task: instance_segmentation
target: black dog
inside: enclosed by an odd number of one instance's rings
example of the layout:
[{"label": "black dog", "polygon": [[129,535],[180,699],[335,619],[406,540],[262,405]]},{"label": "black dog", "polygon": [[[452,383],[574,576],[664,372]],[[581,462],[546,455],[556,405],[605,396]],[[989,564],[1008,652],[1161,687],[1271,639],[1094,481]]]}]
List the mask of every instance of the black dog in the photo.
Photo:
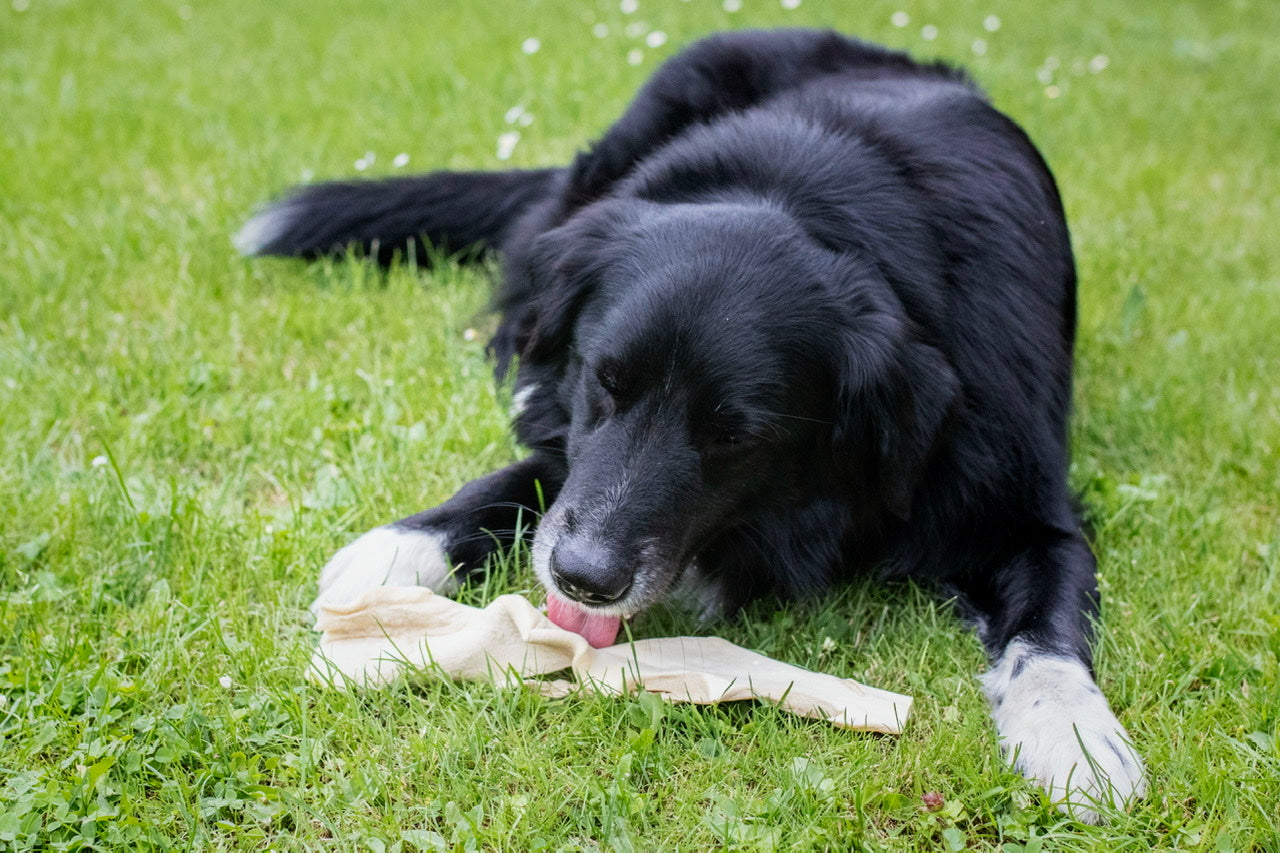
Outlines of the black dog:
[{"label": "black dog", "polygon": [[534,569],[547,589],[551,617],[599,645],[613,641],[620,620],[675,592],[709,613],[728,612],[762,595],[803,596],[867,571],[934,580],[970,613],[994,663],[984,682],[1001,738],[1020,769],[1084,819],[1098,820],[1098,803],[1121,803],[1143,792],[1143,766],[1091,676],[1090,624],[1098,606],[1094,564],[1066,483],[1076,273],[1054,178],[1027,137],[960,72],[823,31],[739,32],[705,39],[663,65],[607,135],[566,168],[324,184],[300,189],[250,220],[237,239],[245,253],[317,257],[358,248],[385,263],[405,251],[490,247],[502,253],[501,324],[490,344],[500,377],[517,355],[515,429],[531,456],[466,486],[448,503],[367,533],[335,556],[322,575],[322,595],[342,599],[382,583],[418,583],[446,590],[548,503],[532,543]]}]

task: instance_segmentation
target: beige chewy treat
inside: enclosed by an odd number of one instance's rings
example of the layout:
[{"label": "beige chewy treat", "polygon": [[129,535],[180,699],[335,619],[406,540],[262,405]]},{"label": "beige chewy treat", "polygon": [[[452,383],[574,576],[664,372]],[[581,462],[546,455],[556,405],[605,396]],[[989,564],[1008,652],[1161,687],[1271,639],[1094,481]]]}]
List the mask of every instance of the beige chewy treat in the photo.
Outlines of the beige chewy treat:
[{"label": "beige chewy treat", "polygon": [[[715,637],[679,637],[646,639],[595,650],[578,634],[559,628],[520,595],[502,595],[483,609],[467,606],[420,587],[382,587],[368,590],[352,603],[320,605],[316,628],[323,633],[312,664],[316,677],[333,680],[339,673],[357,683],[376,685],[391,680],[406,667],[440,671],[452,678],[489,682],[501,686],[522,683],[547,695],[560,696],[584,687],[625,696],[644,689],[671,701],[704,704],[750,699],[772,702],[792,713],[851,729],[899,734],[911,709],[912,698],[777,661]],[[572,669],[578,683],[538,680],[536,676]]]}]

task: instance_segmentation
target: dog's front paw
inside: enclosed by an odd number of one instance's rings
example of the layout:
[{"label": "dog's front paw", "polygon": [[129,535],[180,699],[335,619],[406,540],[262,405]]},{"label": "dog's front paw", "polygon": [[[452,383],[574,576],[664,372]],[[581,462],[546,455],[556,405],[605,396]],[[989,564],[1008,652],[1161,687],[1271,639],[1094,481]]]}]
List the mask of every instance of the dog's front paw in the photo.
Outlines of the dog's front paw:
[{"label": "dog's front paw", "polygon": [[1107,811],[1123,807],[1146,792],[1144,766],[1121,723],[1117,719],[1085,666],[1074,658],[1045,654],[1016,641],[1010,645],[995,667],[982,678],[1004,752],[1021,773],[1042,786],[1062,811],[1086,823],[1102,823]]},{"label": "dog's front paw", "polygon": [[310,608],[315,613],[322,604],[340,605],[354,600],[366,590],[382,586],[424,586],[446,595],[455,592],[458,585],[445,550],[445,535],[438,531],[389,525],[369,531],[336,553],[320,572],[318,595]]}]

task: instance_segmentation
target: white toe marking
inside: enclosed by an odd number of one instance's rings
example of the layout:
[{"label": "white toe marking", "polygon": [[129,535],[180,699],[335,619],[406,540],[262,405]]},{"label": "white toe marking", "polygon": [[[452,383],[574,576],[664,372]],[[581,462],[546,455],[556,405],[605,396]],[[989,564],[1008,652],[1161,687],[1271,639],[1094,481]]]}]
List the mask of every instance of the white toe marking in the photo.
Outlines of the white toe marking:
[{"label": "white toe marking", "polygon": [[384,526],[367,532],[335,554],[320,572],[318,595],[311,608],[313,612],[323,603],[342,604],[353,600],[366,590],[382,586],[424,586],[443,594],[452,594],[458,585],[443,547],[445,535],[437,531],[404,529],[391,526]]},{"label": "white toe marking", "polygon": [[1019,771],[1042,786],[1063,811],[1091,824],[1103,821],[1100,808],[1122,806],[1145,793],[1144,765],[1126,733],[1084,665],[1073,658],[1047,654],[1015,640],[982,680],[1004,751]]},{"label": "white toe marking", "polygon": [[254,256],[276,240],[289,229],[293,218],[293,212],[289,204],[277,204],[266,208],[249,219],[232,239],[234,247],[244,256]]}]

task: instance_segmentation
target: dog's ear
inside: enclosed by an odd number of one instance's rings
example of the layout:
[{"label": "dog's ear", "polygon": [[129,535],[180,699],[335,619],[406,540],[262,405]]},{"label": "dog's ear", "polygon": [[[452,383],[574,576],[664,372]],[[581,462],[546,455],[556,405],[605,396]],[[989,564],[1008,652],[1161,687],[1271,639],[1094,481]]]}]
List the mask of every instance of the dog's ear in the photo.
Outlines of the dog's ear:
[{"label": "dog's ear", "polygon": [[837,403],[835,438],[838,451],[853,455],[848,461],[861,477],[871,478],[883,506],[898,519],[909,519],[914,495],[940,437],[946,419],[959,400],[960,384],[945,355],[915,332],[899,305],[876,299],[865,292],[846,303],[838,339],[840,349],[836,355]]},{"label": "dog's ear", "polygon": [[541,361],[560,357],[568,351],[575,325],[589,297],[597,288],[605,271],[618,252],[619,234],[628,227],[629,218],[622,206],[606,204],[596,205],[563,225],[545,232],[535,240],[524,265],[530,288],[530,307],[519,348],[522,358]]}]

